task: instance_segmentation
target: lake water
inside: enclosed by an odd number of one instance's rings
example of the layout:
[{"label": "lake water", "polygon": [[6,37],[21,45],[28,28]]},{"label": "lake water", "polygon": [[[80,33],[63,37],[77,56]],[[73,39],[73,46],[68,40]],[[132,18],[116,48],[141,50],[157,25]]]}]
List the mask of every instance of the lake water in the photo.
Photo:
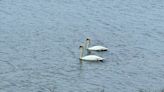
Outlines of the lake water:
[{"label": "lake water", "polygon": [[[0,0],[0,92],[138,92],[142,90],[159,90],[164,88],[164,0]],[[80,64],[79,57],[79,47],[84,41],[86,37],[90,37],[92,41],[91,45],[102,45],[108,47],[110,50],[106,52],[91,52],[94,54],[101,56],[105,58],[105,62],[90,62],[84,61]]]}]

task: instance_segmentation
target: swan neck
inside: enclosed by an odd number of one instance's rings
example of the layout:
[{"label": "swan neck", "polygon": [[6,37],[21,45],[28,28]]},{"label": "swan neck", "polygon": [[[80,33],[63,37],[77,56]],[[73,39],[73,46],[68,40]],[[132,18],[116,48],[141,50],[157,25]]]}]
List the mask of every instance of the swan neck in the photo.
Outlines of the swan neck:
[{"label": "swan neck", "polygon": [[80,60],[83,56],[83,48],[80,48]]},{"label": "swan neck", "polygon": [[86,49],[89,47],[87,46],[88,44],[86,39],[85,45],[85,49]]},{"label": "swan neck", "polygon": [[90,41],[86,41],[85,44],[85,49],[87,49],[89,47],[90,43]]}]

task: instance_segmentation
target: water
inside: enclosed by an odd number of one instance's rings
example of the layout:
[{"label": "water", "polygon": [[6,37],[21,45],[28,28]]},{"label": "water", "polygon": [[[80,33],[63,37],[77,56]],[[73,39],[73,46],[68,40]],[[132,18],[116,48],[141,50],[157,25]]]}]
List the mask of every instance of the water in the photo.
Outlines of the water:
[{"label": "water", "polygon": [[[164,87],[164,25],[164,0],[0,0],[0,92],[137,92],[142,89],[147,90],[159,90]],[[79,61],[79,46],[84,41],[86,37],[90,37],[92,40],[92,45],[100,44],[109,48],[110,52],[99,52],[101,53],[92,52],[107,59],[103,62],[83,62],[82,65]]]}]

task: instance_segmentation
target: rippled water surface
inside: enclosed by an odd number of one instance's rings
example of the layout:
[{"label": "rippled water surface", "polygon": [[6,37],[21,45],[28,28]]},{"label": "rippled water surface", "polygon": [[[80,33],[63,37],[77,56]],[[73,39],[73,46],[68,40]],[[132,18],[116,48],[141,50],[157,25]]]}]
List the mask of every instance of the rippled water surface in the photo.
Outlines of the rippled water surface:
[{"label": "rippled water surface", "polygon": [[[142,89],[158,90],[164,87],[164,0],[0,0],[0,92],[138,92]],[[99,44],[108,47],[111,51],[98,53],[93,51],[92,53],[106,58],[104,62],[83,62],[82,65],[79,61],[79,45],[84,41],[86,37],[90,37],[92,40],[92,45]]]}]

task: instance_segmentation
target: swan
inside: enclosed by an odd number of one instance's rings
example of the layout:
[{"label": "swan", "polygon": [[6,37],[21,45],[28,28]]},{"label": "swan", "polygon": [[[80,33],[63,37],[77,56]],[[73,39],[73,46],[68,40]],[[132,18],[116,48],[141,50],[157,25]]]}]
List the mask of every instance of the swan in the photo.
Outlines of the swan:
[{"label": "swan", "polygon": [[103,61],[105,59],[103,58],[95,55],[91,55],[83,56],[83,51],[84,47],[82,45],[78,48],[80,48],[80,60],[91,61]]},{"label": "swan", "polygon": [[95,46],[89,47],[89,46],[91,42],[91,41],[88,37],[85,42],[85,48],[90,51],[107,51],[108,49],[108,48],[101,46]]}]

